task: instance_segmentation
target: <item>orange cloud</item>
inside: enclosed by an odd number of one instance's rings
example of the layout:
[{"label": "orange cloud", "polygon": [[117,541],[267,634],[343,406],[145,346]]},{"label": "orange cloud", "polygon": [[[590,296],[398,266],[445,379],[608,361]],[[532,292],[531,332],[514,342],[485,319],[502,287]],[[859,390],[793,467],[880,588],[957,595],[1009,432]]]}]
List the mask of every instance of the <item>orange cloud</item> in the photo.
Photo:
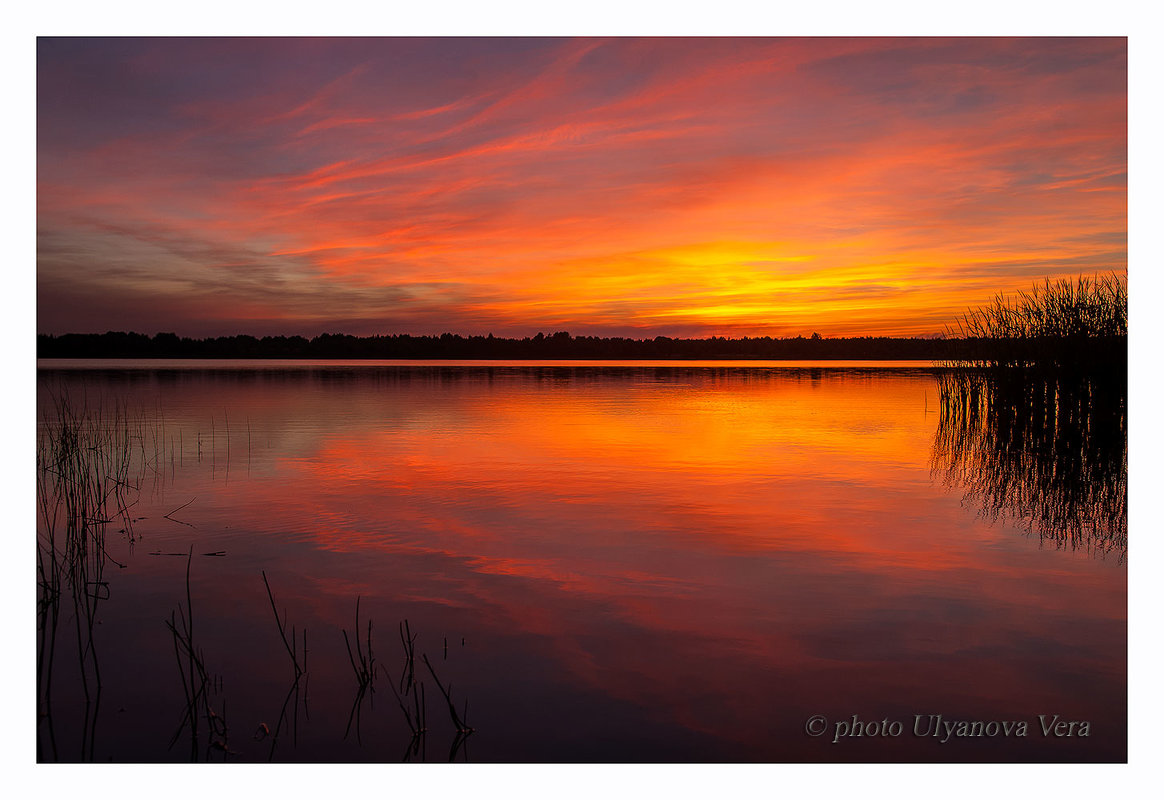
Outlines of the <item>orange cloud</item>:
[{"label": "orange cloud", "polygon": [[[313,81],[291,66],[261,82],[226,85],[215,96],[163,70],[182,90],[174,101],[133,109],[137,128],[66,103],[68,87],[52,80],[56,62],[44,55],[43,91],[60,104],[44,103],[38,203],[39,227],[99,265],[112,259],[111,224],[148,240],[161,227],[209,252],[253,252],[272,276],[260,292],[231,282],[261,314],[310,327],[316,319],[351,320],[355,332],[529,333],[549,327],[591,332],[636,330],[649,334],[926,334],[939,332],[966,307],[1041,278],[1126,267],[1126,46],[1122,40],[588,40],[462,43],[463,54],[441,40],[408,42],[416,67],[404,81],[399,61],[384,60],[371,45],[333,54],[325,41],[302,45],[321,71]],[[173,271],[199,298],[214,296],[216,265],[127,254],[114,270],[85,272],[45,251],[39,265],[48,282],[111,295],[152,294],[159,309],[176,298],[160,281],[128,278],[127,258],[139,273]],[[93,141],[54,140],[58,120],[111,133]],[[402,296],[432,299],[423,313],[401,311]],[[45,294],[43,325],[60,325]],[[230,45],[216,44],[216,58],[230,60]],[[312,310],[306,299],[312,285],[320,298]],[[438,302],[432,287],[454,287]]]}]

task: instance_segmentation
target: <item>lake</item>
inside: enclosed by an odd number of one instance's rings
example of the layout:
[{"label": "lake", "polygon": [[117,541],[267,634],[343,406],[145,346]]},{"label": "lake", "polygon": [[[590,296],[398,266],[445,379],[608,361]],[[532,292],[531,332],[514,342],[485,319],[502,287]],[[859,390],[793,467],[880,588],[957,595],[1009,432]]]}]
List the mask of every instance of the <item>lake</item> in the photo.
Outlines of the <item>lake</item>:
[{"label": "lake", "polygon": [[[57,430],[61,399],[128,459],[116,482],[103,484],[110,507],[89,522],[83,578],[59,580],[56,605],[42,587],[38,619],[39,761],[479,761],[488,762],[1125,761],[1127,750],[1126,505],[1113,512],[1125,538],[1102,534],[1093,508],[1080,523],[1078,494],[1107,477],[1054,487],[1075,515],[1051,514],[1038,474],[1058,482],[1076,461],[1115,479],[1099,503],[1126,497],[1126,447],[1089,445],[1110,414],[1093,402],[1084,445],[1024,444],[957,427],[943,411],[938,378],[926,362],[67,362],[38,363],[38,430],[43,443]],[[60,510],[52,531],[56,548],[73,522]],[[45,511],[53,501],[48,473],[39,471]],[[42,557],[51,530],[39,514]],[[1046,471],[1043,452],[1064,462]]]}]

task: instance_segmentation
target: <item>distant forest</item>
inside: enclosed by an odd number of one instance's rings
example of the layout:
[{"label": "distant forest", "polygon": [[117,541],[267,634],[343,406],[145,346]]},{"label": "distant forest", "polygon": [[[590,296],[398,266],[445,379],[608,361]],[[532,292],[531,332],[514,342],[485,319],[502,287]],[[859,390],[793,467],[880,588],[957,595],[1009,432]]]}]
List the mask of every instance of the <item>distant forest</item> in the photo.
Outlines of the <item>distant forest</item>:
[{"label": "distant forest", "polygon": [[38,358],[198,358],[323,359],[942,359],[950,352],[951,341],[937,339],[874,337],[825,338],[820,336],[788,338],[757,337],[684,339],[659,336],[648,339],[613,337],[573,336],[566,332],[517,339],[488,336],[463,336],[447,333],[436,336],[389,335],[361,337],[339,334],[323,334],[310,339],[300,336],[269,336],[258,338],[247,335],[198,339],[179,337],[172,333],[159,333],[152,337],[139,333],[111,332],[100,334],[37,335]]}]

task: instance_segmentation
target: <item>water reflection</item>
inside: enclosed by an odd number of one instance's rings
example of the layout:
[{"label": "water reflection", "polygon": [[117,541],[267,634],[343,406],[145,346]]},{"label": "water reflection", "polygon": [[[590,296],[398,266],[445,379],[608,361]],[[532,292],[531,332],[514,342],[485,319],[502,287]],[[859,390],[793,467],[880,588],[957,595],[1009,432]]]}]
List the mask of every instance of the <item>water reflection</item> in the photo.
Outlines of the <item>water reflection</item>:
[{"label": "water reflection", "polygon": [[[373,761],[446,759],[487,761],[1120,760],[1126,753],[1126,572],[1119,563],[1035,548],[1005,527],[984,525],[930,479],[935,384],[929,371],[598,368],[347,367],[317,369],[41,374],[43,405],[60,386],[91,403],[114,398],[158,412],[134,451],[147,458],[133,530],[145,548],[111,535],[105,547],[126,569],[106,569],[113,596],[102,603],[103,734],[91,754],[98,760],[174,760],[185,753],[165,748],[180,718],[154,711],[184,703],[168,619],[173,608],[195,609],[197,645],[222,681],[213,709],[232,724],[229,760]],[[953,748],[910,737],[832,744],[805,735],[805,720],[943,713],[974,719],[1028,718],[1047,711],[1093,721],[1092,739],[980,740]],[[80,721],[81,686],[61,681],[54,703],[71,696]],[[211,725],[202,714],[198,756]]]},{"label": "water reflection", "polygon": [[[130,481],[140,481],[140,475],[132,475],[130,442],[126,433],[132,424],[118,408],[111,421],[58,400],[51,412],[52,425],[46,425],[37,447],[37,600],[37,695],[38,717],[38,758],[94,760],[103,685],[97,630],[101,608],[110,597],[110,584],[105,575],[107,563],[125,567],[107,554],[107,528],[119,522],[128,541],[133,542],[132,524],[127,497]],[[83,703],[79,724],[79,753],[59,742],[53,684],[63,670],[65,683],[80,687]],[[66,739],[73,740],[73,725],[66,725]],[[77,715],[68,715],[75,726]]]},{"label": "water reflection", "polygon": [[1127,436],[1126,383],[1065,376],[1032,375],[1022,372],[1007,373],[951,372],[938,378],[941,397],[940,419],[934,442],[932,472],[948,487],[962,489],[966,502],[978,507],[981,514],[989,520],[1010,519],[1038,535],[1040,540],[1060,548],[1081,549],[1101,557],[1114,553],[1125,559],[1127,547]]}]

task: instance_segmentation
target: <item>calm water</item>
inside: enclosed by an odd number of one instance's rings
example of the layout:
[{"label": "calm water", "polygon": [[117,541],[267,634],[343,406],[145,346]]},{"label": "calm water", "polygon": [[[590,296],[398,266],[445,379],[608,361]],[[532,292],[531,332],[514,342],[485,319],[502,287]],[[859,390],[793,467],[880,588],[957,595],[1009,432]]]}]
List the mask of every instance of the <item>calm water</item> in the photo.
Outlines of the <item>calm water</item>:
[{"label": "calm water", "polygon": [[[50,711],[37,721],[41,760],[154,761],[200,759],[262,761],[631,761],[1124,760],[1126,756],[1126,553],[1043,535],[1018,515],[984,507],[979,490],[950,479],[934,375],[919,366],[650,365],[381,363],[89,364],[39,363],[40,428],[61,396],[98,414],[130,414],[137,505],[106,526],[106,562],[90,593],[95,617],[90,650],[78,655],[77,608],[66,592],[53,638]],[[193,607],[193,638],[212,681],[208,699],[217,720],[203,720],[192,748],[184,684],[189,672],[165,623]],[[416,639],[416,674],[424,681],[428,731],[416,749],[396,696],[404,658],[397,624],[406,619]],[[261,577],[264,570],[288,627],[307,634],[307,676],[297,684]],[[354,637],[357,596],[364,651],[370,619],[376,690],[361,696],[343,636]],[[1088,722],[1087,737],[1044,735],[1039,716]],[[944,721],[997,722],[995,735],[945,737]],[[459,738],[423,653],[474,733]],[[858,722],[901,722],[900,735],[837,736]],[[206,746],[213,726],[229,752]]]}]

